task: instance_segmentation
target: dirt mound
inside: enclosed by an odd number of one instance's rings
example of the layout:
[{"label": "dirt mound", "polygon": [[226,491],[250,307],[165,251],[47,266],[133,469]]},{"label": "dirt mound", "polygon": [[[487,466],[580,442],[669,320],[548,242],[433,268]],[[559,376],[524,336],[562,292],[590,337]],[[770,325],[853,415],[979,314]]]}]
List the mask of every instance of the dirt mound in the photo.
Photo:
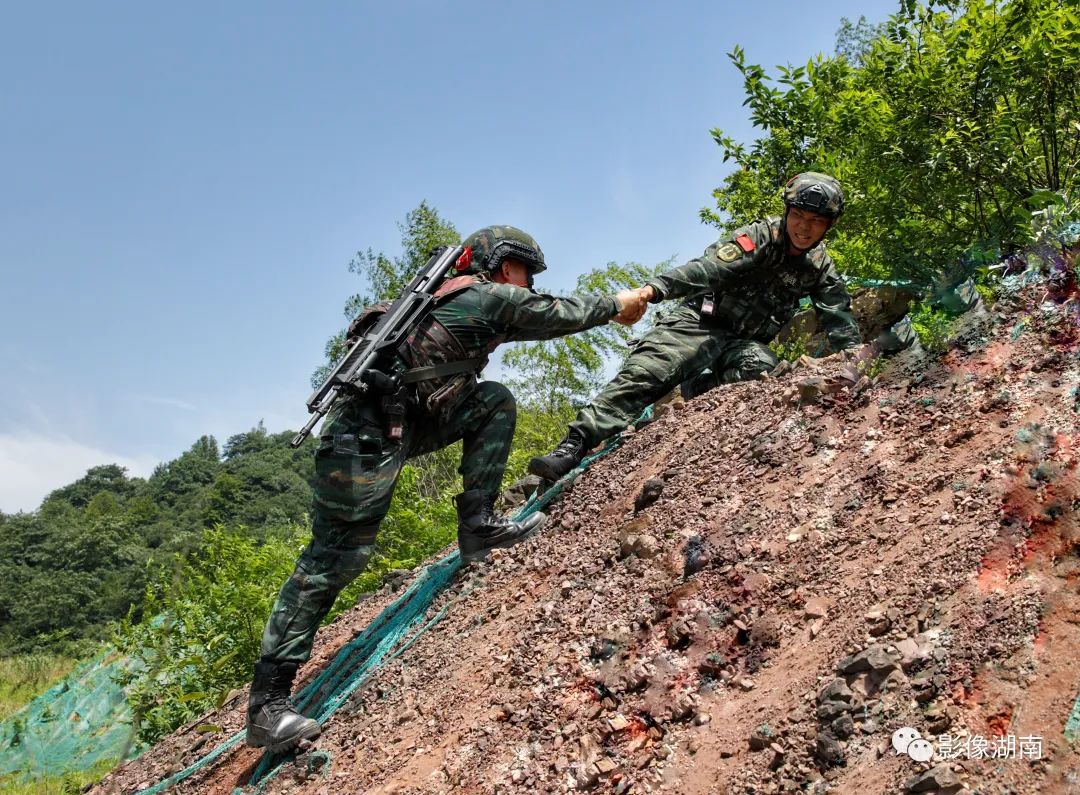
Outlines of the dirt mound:
[{"label": "dirt mound", "polygon": [[[567,493],[540,537],[458,577],[434,604],[446,617],[377,674],[331,719],[318,742],[265,787],[268,793],[485,793],[594,791],[700,793],[767,792],[1066,792],[1080,789],[1080,759],[1063,732],[1080,685],[1080,560],[1077,556],[1078,335],[1075,303],[1037,305],[1042,287],[1017,294],[969,321],[945,357],[895,360],[874,383],[854,378],[842,360],[757,383],[722,387],[669,412],[592,466]],[[212,745],[189,726],[114,774],[94,792],[135,792],[188,764]],[[260,754],[241,747],[170,791],[225,794],[244,783]],[[369,600],[321,632],[308,677],[395,596],[388,593]],[[924,763],[893,750],[893,734],[904,727],[926,738],[940,757]],[[209,719],[230,732],[242,727],[243,698]]]}]

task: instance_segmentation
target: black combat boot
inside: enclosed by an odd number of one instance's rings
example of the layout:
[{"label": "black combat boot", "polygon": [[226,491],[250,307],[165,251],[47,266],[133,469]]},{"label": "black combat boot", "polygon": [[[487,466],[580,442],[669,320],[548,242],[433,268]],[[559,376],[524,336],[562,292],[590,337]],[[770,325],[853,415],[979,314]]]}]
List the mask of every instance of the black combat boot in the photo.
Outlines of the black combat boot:
[{"label": "black combat boot", "polygon": [[456,495],[455,500],[458,516],[458,541],[462,562],[466,564],[485,559],[490,549],[512,546],[532,535],[546,519],[545,514],[537,512],[518,523],[494,513],[495,494],[476,489]]},{"label": "black combat boot", "polygon": [[315,739],[321,734],[321,725],[316,721],[305,717],[298,712],[289,698],[293,681],[298,667],[296,663],[260,662],[255,663],[255,674],[250,693],[247,717],[247,728],[246,743],[252,747],[268,747],[271,752],[276,753],[288,750],[301,741]]},{"label": "black combat boot", "polygon": [[553,452],[545,456],[534,457],[529,461],[528,469],[530,473],[552,482],[557,481],[578,466],[584,457],[586,450],[586,441],[576,429],[571,428],[563,439]]}]

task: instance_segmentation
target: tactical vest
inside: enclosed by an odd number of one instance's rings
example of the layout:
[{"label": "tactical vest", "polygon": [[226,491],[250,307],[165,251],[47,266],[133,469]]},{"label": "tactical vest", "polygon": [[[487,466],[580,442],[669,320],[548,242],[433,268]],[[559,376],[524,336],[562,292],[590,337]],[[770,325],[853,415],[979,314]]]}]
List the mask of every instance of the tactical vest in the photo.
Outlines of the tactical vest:
[{"label": "tactical vest", "polygon": [[[812,255],[817,247],[802,255],[788,257],[784,243],[780,218],[769,218],[770,240],[754,252],[754,267],[744,272],[733,274],[718,293],[691,297],[684,303],[700,312],[703,323],[726,329],[738,337],[766,343],[772,340],[780,330],[799,310],[800,300],[815,290],[825,273],[825,259]],[[733,237],[746,231],[737,229]]]},{"label": "tactical vest", "polygon": [[[448,279],[436,291],[434,304],[418,325],[409,333],[396,353],[395,361],[387,364],[386,369],[394,371],[409,388],[410,403],[417,409],[432,417],[448,417],[473,392],[479,374],[487,364],[491,350],[469,350],[435,317],[434,310],[481,280],[475,275],[464,275]],[[385,301],[365,308],[349,326],[348,337],[359,337],[373,326],[390,307],[392,301]]]}]

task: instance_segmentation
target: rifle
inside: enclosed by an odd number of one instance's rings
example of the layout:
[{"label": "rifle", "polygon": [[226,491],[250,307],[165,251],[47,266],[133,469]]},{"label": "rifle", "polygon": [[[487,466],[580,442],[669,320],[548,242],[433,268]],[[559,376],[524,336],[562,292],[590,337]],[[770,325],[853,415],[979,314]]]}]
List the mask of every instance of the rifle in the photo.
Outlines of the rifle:
[{"label": "rifle", "polygon": [[471,251],[460,245],[438,249],[374,326],[353,344],[320,386],[309,397],[306,404],[311,418],[290,443],[293,448],[299,447],[315,426],[327,413],[342,393],[352,390],[364,393],[373,388],[382,393],[394,392],[399,387],[400,377],[378,371],[375,366],[383,354],[392,354],[400,345],[408,333],[413,330],[434,303],[436,292],[451,269],[465,270],[471,262]]}]

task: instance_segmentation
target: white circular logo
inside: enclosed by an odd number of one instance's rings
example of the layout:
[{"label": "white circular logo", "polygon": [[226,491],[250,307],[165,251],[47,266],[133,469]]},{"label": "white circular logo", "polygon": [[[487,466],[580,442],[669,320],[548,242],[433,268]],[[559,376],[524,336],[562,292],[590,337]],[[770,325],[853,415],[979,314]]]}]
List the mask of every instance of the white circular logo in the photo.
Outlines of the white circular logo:
[{"label": "white circular logo", "polygon": [[932,745],[929,741],[920,738],[910,742],[907,749],[908,754],[915,762],[929,762],[934,756],[934,750]]},{"label": "white circular logo", "polygon": [[894,732],[892,736],[892,745],[898,754],[907,753],[910,745],[913,741],[920,739],[920,735],[918,731],[913,728],[907,727],[901,727]]}]

